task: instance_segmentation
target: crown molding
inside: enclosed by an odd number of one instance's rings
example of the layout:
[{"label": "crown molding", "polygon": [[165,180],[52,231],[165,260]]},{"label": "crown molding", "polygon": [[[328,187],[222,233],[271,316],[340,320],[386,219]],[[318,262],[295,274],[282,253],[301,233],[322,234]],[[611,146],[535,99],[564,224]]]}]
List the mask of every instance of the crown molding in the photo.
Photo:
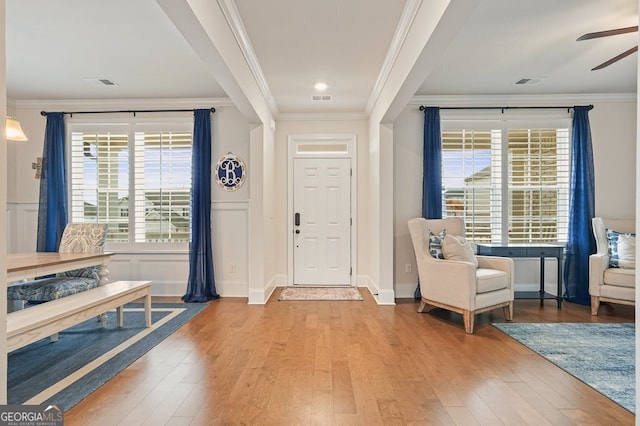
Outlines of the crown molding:
[{"label": "crown molding", "polygon": [[267,104],[272,116],[277,117],[279,112],[275,99],[272,94],[269,87],[265,76],[259,62],[246,31],[234,1],[232,0],[218,0],[219,5],[245,59],[250,70]]},{"label": "crown molding", "polygon": [[381,68],[380,72],[374,85],[370,96],[365,108],[365,112],[370,115],[383,89],[389,78],[392,69],[403,45],[417,13],[423,0],[408,0],[405,5],[397,27]]},{"label": "crown molding", "polygon": [[487,106],[514,106],[518,104],[526,104],[531,106],[556,105],[554,104],[566,105],[567,103],[580,104],[590,104],[600,102],[637,102],[637,95],[634,93],[619,93],[603,94],[599,93],[597,94],[564,94],[542,95],[435,95],[415,96],[409,101],[409,105],[431,105],[443,107],[451,107],[456,106],[460,107]]},{"label": "crown molding", "polygon": [[235,106],[229,98],[183,98],[181,99],[90,99],[68,100],[17,100],[13,101],[16,108],[26,109],[35,108],[54,110],[74,109],[79,110],[145,109],[189,109],[217,107],[231,107]]}]

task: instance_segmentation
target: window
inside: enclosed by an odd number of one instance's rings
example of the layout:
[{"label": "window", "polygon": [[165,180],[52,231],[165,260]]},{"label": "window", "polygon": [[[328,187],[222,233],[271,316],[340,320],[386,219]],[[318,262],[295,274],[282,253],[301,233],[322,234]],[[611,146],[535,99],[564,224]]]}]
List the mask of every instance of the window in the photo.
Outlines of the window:
[{"label": "window", "polygon": [[71,126],[71,214],[73,222],[100,222],[109,224],[107,242],[120,248],[150,248],[155,244],[187,245],[190,237],[190,206],[192,134],[187,125],[146,126],[138,125],[113,125]]},{"label": "window", "polygon": [[189,242],[191,169],[191,134],[175,132],[135,132],[135,238],[136,242]]},{"label": "window", "polygon": [[443,217],[460,216],[464,217],[467,228],[466,233],[469,238],[478,242],[488,242],[493,240],[492,236],[499,233],[501,218],[500,209],[501,187],[501,157],[500,153],[501,135],[500,130],[463,130],[442,131]]},{"label": "window", "polygon": [[520,127],[511,122],[491,126],[481,125],[476,129],[455,128],[450,125],[443,125],[442,142],[443,217],[462,216],[465,220],[467,237],[477,242],[547,242],[566,241],[568,216],[569,178],[569,128]]},{"label": "window", "polygon": [[508,242],[541,242],[566,241],[568,213],[569,173],[568,157],[569,157],[568,129],[510,129],[508,133],[508,147],[509,169],[508,179],[509,195],[509,213]]}]

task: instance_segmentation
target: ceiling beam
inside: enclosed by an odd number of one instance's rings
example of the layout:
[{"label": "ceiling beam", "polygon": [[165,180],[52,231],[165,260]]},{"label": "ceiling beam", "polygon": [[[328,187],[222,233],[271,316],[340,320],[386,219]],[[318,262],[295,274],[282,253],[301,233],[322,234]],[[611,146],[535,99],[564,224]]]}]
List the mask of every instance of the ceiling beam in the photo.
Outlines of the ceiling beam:
[{"label": "ceiling beam", "polygon": [[206,0],[156,0],[168,17],[182,34],[189,45],[200,58],[241,113],[254,123],[260,122],[269,125],[273,122],[273,116],[270,104],[247,61],[238,41],[237,36],[230,24],[228,18],[219,3]]},{"label": "ceiling beam", "polygon": [[415,8],[415,2],[418,1],[417,10],[411,10],[413,18],[409,27],[404,29],[406,33],[402,38],[402,42],[398,51],[394,55],[393,65],[387,73],[387,77],[379,94],[373,105],[370,116],[374,121],[388,123],[393,122],[410,101],[418,89],[434,68],[453,39],[482,0],[414,0],[407,3],[407,7]]}]

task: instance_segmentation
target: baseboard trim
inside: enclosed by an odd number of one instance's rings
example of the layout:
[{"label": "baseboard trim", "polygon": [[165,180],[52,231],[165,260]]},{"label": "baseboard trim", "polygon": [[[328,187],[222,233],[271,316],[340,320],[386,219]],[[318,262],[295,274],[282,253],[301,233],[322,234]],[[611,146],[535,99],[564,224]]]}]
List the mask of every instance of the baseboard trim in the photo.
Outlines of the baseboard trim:
[{"label": "baseboard trim", "polygon": [[397,283],[395,286],[395,296],[397,299],[404,298],[409,298],[413,299],[417,285],[416,281],[412,283]]},{"label": "baseboard trim", "polygon": [[378,305],[395,305],[395,291],[392,289],[386,289],[380,290],[375,282],[367,275],[359,275],[357,278],[358,287],[366,287],[370,292]]}]

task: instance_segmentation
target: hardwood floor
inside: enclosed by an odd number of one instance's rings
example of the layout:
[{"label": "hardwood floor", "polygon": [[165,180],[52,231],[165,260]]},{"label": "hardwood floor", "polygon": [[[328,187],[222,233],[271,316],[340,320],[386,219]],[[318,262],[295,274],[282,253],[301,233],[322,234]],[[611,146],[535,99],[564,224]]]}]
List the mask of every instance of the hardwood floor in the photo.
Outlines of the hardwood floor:
[{"label": "hardwood floor", "polygon": [[[405,425],[409,424],[454,425],[633,425],[634,415],[492,327],[490,322],[505,322],[501,309],[478,315],[474,335],[465,335],[461,316],[438,310],[425,314],[417,314],[418,303],[412,300],[399,300],[397,306],[377,306],[367,290],[361,289],[365,302],[277,301],[279,289],[265,306],[247,305],[246,299],[230,298],[216,301],[196,317],[66,414],[65,425],[203,425],[214,424],[281,425]],[[514,322],[634,322],[634,307],[605,304],[596,318],[589,315],[589,307],[565,303],[560,311],[551,299],[542,308],[536,300],[515,300]]]}]

